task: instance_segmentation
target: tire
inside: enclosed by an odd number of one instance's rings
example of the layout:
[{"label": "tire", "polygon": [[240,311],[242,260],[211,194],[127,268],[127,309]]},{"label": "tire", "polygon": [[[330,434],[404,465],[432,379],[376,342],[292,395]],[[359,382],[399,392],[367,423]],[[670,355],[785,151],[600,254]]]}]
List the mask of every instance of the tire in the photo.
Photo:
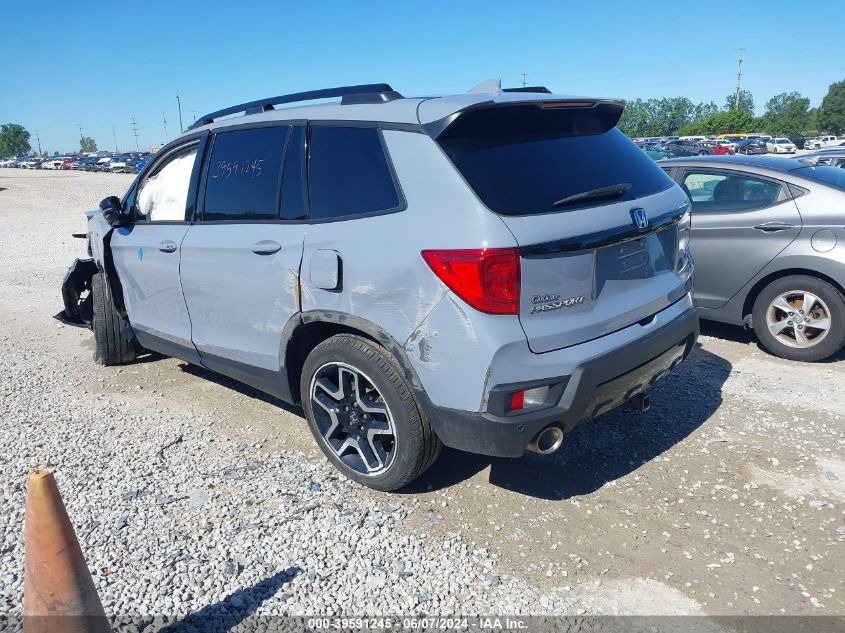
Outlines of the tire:
[{"label": "tire", "polygon": [[96,273],[92,279],[93,311],[93,329],[95,341],[94,359],[96,363],[107,366],[131,363],[136,359],[137,353],[136,342],[130,324],[116,310],[109,285],[106,281],[103,273]]},{"label": "tire", "polygon": [[[755,333],[762,347],[773,355],[790,360],[809,362],[822,360],[840,351],[845,345],[845,298],[839,290],[824,280],[804,275],[794,275],[775,280],[763,289],[755,300],[752,314]],[[802,312],[807,300],[812,304],[809,315]],[[826,328],[813,328],[813,322]],[[811,320],[804,320],[811,315]]]},{"label": "tire", "polygon": [[[312,350],[304,363],[300,385],[301,399],[308,423],[317,443],[330,462],[347,477],[365,486],[382,491],[392,491],[400,488],[417,478],[431,466],[441,451],[442,445],[419,406],[397,362],[384,348],[366,338],[349,334],[340,334],[323,341]],[[371,436],[376,429],[381,432]]]}]

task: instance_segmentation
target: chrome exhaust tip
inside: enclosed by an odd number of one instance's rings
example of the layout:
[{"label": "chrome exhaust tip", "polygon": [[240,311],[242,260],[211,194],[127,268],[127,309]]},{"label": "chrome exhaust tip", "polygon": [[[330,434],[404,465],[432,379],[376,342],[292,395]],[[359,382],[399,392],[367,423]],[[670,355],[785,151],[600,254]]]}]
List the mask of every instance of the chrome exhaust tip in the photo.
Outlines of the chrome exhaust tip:
[{"label": "chrome exhaust tip", "polygon": [[649,394],[645,392],[640,392],[631,397],[625,404],[636,411],[643,413],[646,412],[650,409],[651,403]]},{"label": "chrome exhaust tip", "polygon": [[559,427],[551,425],[545,428],[538,433],[528,446],[528,449],[541,455],[548,455],[558,450],[562,444],[564,439],[564,433]]}]

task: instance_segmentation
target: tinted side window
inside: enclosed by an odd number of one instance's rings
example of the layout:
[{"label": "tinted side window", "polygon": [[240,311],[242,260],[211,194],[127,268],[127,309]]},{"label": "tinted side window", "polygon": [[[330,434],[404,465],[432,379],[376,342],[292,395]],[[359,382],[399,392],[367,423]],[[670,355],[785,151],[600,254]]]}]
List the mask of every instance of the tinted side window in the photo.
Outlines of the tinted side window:
[{"label": "tinted side window", "polygon": [[711,211],[720,212],[759,209],[774,205],[778,202],[782,189],[781,184],[737,174],[710,172],[704,173],[686,172],[683,179],[683,187],[691,199],[693,211]]},{"label": "tinted side window", "polygon": [[194,145],[176,153],[168,158],[140,183],[138,188],[134,215],[136,221],[185,221],[187,201],[190,182],[198,146]]},{"label": "tinted side window", "polygon": [[339,218],[373,212],[392,210],[400,206],[400,200],[384,152],[379,131],[374,128],[316,126],[311,129],[308,172],[312,219]]},{"label": "tinted side window", "polygon": [[293,127],[286,152],[283,172],[281,218],[285,220],[307,219],[307,209],[305,199],[305,192],[303,184],[304,168],[303,154],[304,150],[304,128],[300,126]]},{"label": "tinted side window", "polygon": [[216,134],[209,163],[203,220],[276,220],[280,191],[280,180],[283,154],[289,127],[267,127],[255,129],[237,130]]}]

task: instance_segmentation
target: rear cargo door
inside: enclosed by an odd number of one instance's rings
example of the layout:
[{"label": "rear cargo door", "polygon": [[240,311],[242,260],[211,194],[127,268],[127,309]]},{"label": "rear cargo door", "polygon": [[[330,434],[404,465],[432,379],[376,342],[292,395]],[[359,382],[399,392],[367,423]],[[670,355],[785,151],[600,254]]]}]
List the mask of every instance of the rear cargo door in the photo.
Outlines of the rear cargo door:
[{"label": "rear cargo door", "polygon": [[688,206],[685,195],[661,169],[614,126],[622,110],[603,104],[534,103],[483,108],[461,114],[438,138],[438,142],[485,205],[498,214],[519,243],[521,259],[521,291],[520,320],[532,352],[541,353],[588,341],[646,319],[684,296],[688,272],[679,272],[677,222]]}]

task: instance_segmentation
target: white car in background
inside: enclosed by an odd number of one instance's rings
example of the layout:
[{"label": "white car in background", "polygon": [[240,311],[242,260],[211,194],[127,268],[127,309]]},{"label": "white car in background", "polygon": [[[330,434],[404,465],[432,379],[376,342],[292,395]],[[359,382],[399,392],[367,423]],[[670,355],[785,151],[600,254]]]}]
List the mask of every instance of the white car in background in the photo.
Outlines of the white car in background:
[{"label": "white car in background", "polygon": [[41,165],[41,169],[57,170],[61,169],[61,166],[64,160],[64,157],[56,157],[45,160]]},{"label": "white car in background", "polygon": [[797,146],[787,138],[783,137],[779,137],[777,138],[773,138],[766,142],[766,148],[769,153],[789,153],[794,154],[797,150]]},{"label": "white car in background", "polygon": [[838,137],[834,135],[825,135],[814,138],[805,141],[805,149],[819,149],[827,147],[833,147],[840,146],[845,141],[845,137]]}]

